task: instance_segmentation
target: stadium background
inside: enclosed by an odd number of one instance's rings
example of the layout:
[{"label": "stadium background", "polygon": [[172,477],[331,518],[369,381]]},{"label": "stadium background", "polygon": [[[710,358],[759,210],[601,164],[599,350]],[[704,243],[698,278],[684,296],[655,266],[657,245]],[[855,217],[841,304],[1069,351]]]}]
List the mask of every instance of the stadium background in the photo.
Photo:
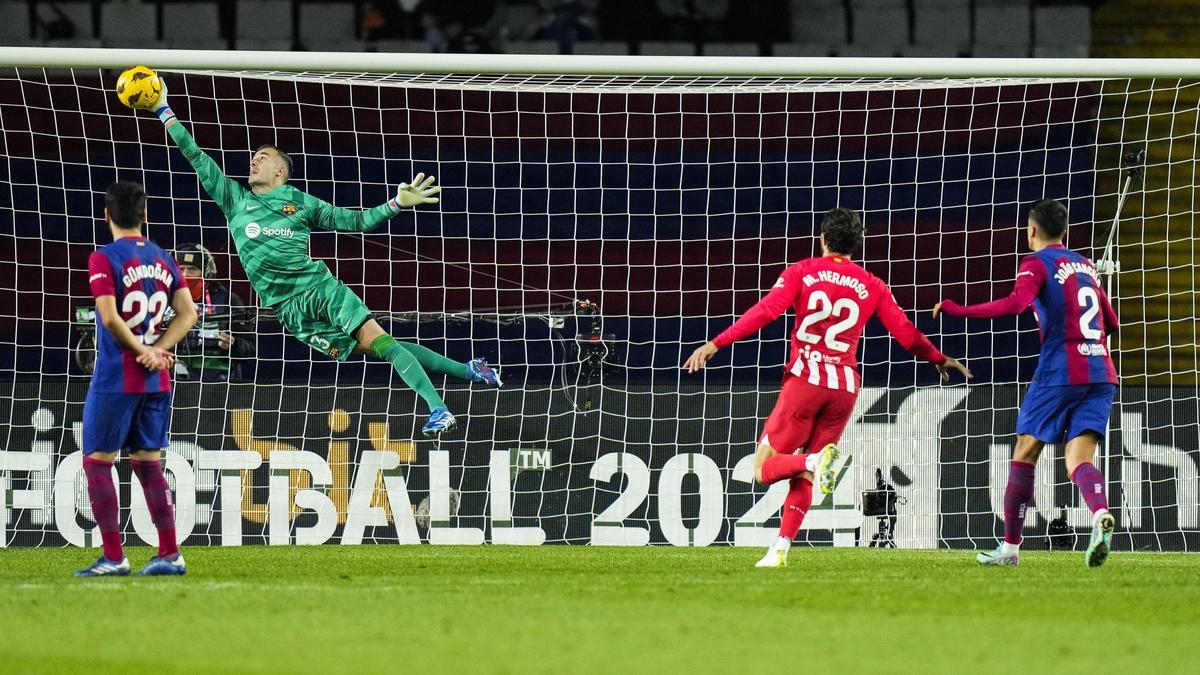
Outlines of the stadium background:
[{"label": "stadium background", "polygon": [[[755,302],[786,265],[814,253],[821,212],[838,205],[861,210],[869,232],[863,256],[924,331],[940,333],[927,311],[946,293],[976,301],[1006,291],[1023,245],[1022,207],[1046,194],[1067,200],[1073,219],[1072,246],[1090,249],[1095,178],[1091,155],[1099,99],[1088,85],[1073,84],[899,92],[792,94],[604,95],[434,91],[277,83],[174,76],[175,106],[200,143],[230,175],[243,181],[250,147],[276,142],[297,158],[296,186],[342,206],[370,206],[388,199],[387,189],[421,171],[435,173],[444,187],[441,209],[402,215],[364,238],[328,233],[313,236],[313,250],[377,312],[478,312],[592,299],[627,354],[625,374],[636,381],[662,376],[673,382],[682,357]],[[119,111],[99,79],[40,87],[4,80],[3,100],[26,103],[1,105],[7,161],[0,174],[12,187],[0,204],[14,220],[16,238],[5,238],[16,265],[0,296],[17,307],[0,328],[17,330],[17,341],[0,352],[0,370],[35,376],[68,373],[73,308],[91,304],[85,277],[63,272],[86,268],[86,257],[107,235],[95,214],[102,212],[102,187],[118,177],[142,180],[151,194],[149,234],[166,247],[198,240],[226,255],[231,246],[220,211],[199,189],[194,173],[175,149],[165,150],[156,119]],[[516,378],[548,379],[547,338],[478,323],[467,327],[422,324],[419,335],[462,361],[481,348],[494,361],[536,366]],[[957,336],[943,342],[944,350],[969,357],[982,378],[1009,383],[1030,375],[1038,338],[1025,329],[1023,341],[999,341],[978,332],[965,343],[959,321]],[[316,379],[364,377],[358,366],[311,359],[306,348],[283,339],[277,326],[263,324],[258,346],[260,378]],[[882,327],[872,322],[863,359],[868,384],[931,382],[935,376],[881,337]],[[734,348],[735,365],[769,369],[734,368],[737,379],[772,377],[787,350],[783,322],[768,328],[759,344]],[[220,255],[218,265],[245,299],[254,297],[235,256]],[[1018,320],[1000,320],[993,331],[1011,332]],[[388,368],[367,368],[367,377],[389,377]],[[296,102],[321,99],[328,108]]]},{"label": "stadium background", "polygon": [[[173,76],[174,104],[199,140],[236,179],[244,175],[248,148],[277,141],[299,159],[298,186],[343,206],[381,203],[395,184],[431,167],[447,187],[440,209],[402,216],[370,236],[317,234],[312,249],[378,311],[437,313],[594,300],[625,356],[625,367],[607,374],[604,394],[620,414],[569,415],[551,398],[528,426],[511,426],[572,359],[557,336],[540,324],[398,324],[395,329],[461,359],[480,354],[510,365],[509,380],[525,388],[516,400],[472,396],[464,467],[481,467],[491,439],[555,439],[576,469],[553,499],[592,489],[582,469],[616,439],[645,454],[655,471],[666,457],[691,449],[726,459],[750,452],[757,419],[786,352],[786,326],[780,321],[708,374],[708,388],[727,397],[726,415],[691,426],[704,418],[704,396],[678,378],[682,356],[759,298],[785,264],[810,254],[820,211],[835,204],[862,208],[869,230],[865,257],[890,282],[900,302],[948,352],[966,355],[982,380],[1010,383],[1028,380],[1037,350],[1032,319],[997,321],[991,333],[964,334],[965,324],[925,318],[944,290],[975,302],[1006,291],[1022,247],[1021,206],[1046,194],[1067,199],[1076,226],[1070,244],[1087,250],[1113,206],[1103,200],[1091,214],[1091,195],[1113,193],[1120,136],[1096,121],[1116,115],[1091,84],[892,92],[755,95],[616,95],[465,92],[279,83]],[[29,421],[35,401],[54,402],[58,452],[73,451],[69,430],[86,381],[69,363],[71,317],[89,299],[83,275],[87,253],[107,236],[97,217],[102,187],[117,176],[144,180],[152,195],[171,195],[151,201],[151,222],[166,212],[174,228],[149,231],[166,246],[199,239],[215,248],[237,291],[252,300],[216,207],[198,194],[195,177],[180,156],[165,147],[158,122],[118,109],[107,89],[116,75],[24,74],[26,81],[2,80],[3,152],[0,216],[15,236],[0,239],[1,305],[0,373],[12,393],[4,435],[15,450],[48,437]],[[356,387],[390,378],[387,367],[322,362],[267,321],[261,327],[257,380],[268,414],[261,423],[282,442],[317,425],[335,383]],[[988,387],[973,393],[964,410],[983,405],[977,421],[918,431],[950,437],[939,458],[950,461],[939,544],[970,546],[995,535],[980,452],[954,444],[991,442],[1015,408],[1016,388]],[[1136,347],[1126,352],[1125,375],[1157,374],[1157,382],[1187,385],[1189,354],[1170,355],[1196,328],[1170,321],[1168,276],[1126,271],[1136,302],[1119,308],[1126,321],[1149,319],[1146,342],[1175,359],[1166,370]],[[1125,402],[1145,410],[1136,445],[1169,446],[1194,468],[1196,427],[1193,390],[1126,387]],[[1119,546],[1197,548],[1171,469],[1148,462],[1142,505],[1152,514]],[[1169,204],[1190,194],[1187,171],[1170,171],[1180,144],[1150,144],[1151,179],[1169,190],[1126,207],[1142,226],[1121,242],[1151,267],[1163,259],[1137,246],[1168,233]],[[1118,24],[1146,40],[1169,44],[1177,35],[1155,38],[1157,25],[1188,31],[1187,13],[1138,14],[1135,3],[1107,3],[1094,14],[1101,52],[1122,56]],[[910,53],[919,47],[919,2],[904,3],[910,30],[897,45],[865,40],[864,2],[837,4],[846,32],[820,48],[825,54]],[[933,373],[904,355],[872,324],[866,342],[864,377],[869,386],[929,384]],[[1040,25],[1043,4],[995,3],[1025,11],[1029,33],[1003,36],[1014,54],[992,54],[975,2],[964,53],[980,55],[1055,55]],[[254,3],[223,3],[217,32],[226,46],[304,47],[302,19],[282,46],[239,35],[239,14]],[[108,4],[58,3],[90,8],[91,32],[64,39],[46,35],[31,21],[27,42],[55,45],[111,44],[104,30]],[[412,427],[414,404],[403,391],[382,402],[399,437]],[[210,442],[230,448],[226,415],[180,421],[192,433],[213,422]],[[1182,87],[1166,105],[1185,129],[1195,87]],[[702,37],[680,41],[693,53],[734,53],[734,46]],[[481,514],[482,488],[464,473],[465,509]],[[1160,114],[1165,104],[1138,92],[1126,104]],[[622,49],[649,54],[662,46],[632,35]],[[754,53],[787,53],[768,31]],[[566,522],[546,526],[570,541],[581,535]],[[1146,119],[1145,137],[1164,138],[1161,119]],[[533,493],[517,509],[554,506]],[[352,112],[350,105],[389,107],[386,114]],[[912,392],[899,388],[887,405],[899,407]],[[1126,475],[1123,460],[1108,473],[1114,484]],[[530,51],[547,47],[512,40],[507,46]],[[235,387],[234,402],[260,396]],[[917,264],[941,249],[939,265]],[[164,18],[172,3],[150,4]]]}]

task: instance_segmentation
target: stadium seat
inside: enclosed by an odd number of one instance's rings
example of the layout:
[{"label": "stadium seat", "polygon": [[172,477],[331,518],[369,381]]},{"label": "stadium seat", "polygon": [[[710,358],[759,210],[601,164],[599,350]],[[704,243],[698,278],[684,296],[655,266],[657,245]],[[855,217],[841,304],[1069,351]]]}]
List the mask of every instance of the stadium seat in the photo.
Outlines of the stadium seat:
[{"label": "stadium seat", "polygon": [[1082,50],[1082,56],[1086,57],[1090,51],[1091,35],[1091,9],[1084,5],[1059,5],[1057,6],[1038,6],[1034,12],[1034,35],[1035,55],[1044,54],[1048,56],[1077,56]]},{"label": "stadium seat", "polygon": [[[275,44],[286,42],[291,45],[294,37],[292,7],[290,0],[256,0],[252,2],[237,2],[235,35],[238,49],[255,49],[254,42],[269,42]],[[258,47],[265,50],[275,50],[275,47]]]},{"label": "stadium seat", "polygon": [[587,55],[626,55],[630,52],[628,43],[620,41],[583,41],[577,42],[574,46],[574,54]]},{"label": "stadium seat", "polygon": [[141,2],[111,2],[101,5],[100,37],[105,47],[148,48],[148,40],[156,42],[159,33],[157,8],[153,4]]},{"label": "stadium seat", "polygon": [[827,44],[804,43],[775,43],[772,47],[772,55],[783,57],[825,57],[829,56],[831,52],[831,48]]},{"label": "stadium seat", "polygon": [[291,51],[295,43],[290,39],[265,39],[256,37],[252,38],[239,38],[236,45],[236,49],[240,50],[263,51]]},{"label": "stadium seat", "polygon": [[[852,42],[856,50],[867,52],[871,55],[890,56],[898,52],[900,47],[910,42],[907,0],[851,0],[853,29]],[[846,53],[839,49],[839,54]]]},{"label": "stadium seat", "polygon": [[510,40],[504,44],[504,52],[512,54],[531,54],[554,55],[560,54],[560,50],[558,42],[550,40]]},{"label": "stadium seat", "polygon": [[352,37],[345,39],[311,39],[301,43],[301,47],[307,51],[330,52],[360,52],[367,51],[365,42]]},{"label": "stadium seat", "polygon": [[921,46],[918,52],[941,56],[955,56],[969,51],[971,40],[971,13],[970,6],[960,0],[914,0],[913,44]]},{"label": "stadium seat", "polygon": [[34,44],[29,7],[25,2],[19,3],[0,3],[0,44],[7,46],[25,46]]},{"label": "stadium seat", "polygon": [[792,42],[798,44],[816,44],[827,45],[835,48],[848,42],[848,23],[846,10],[841,0],[791,0]]},{"label": "stadium seat", "polygon": [[[316,51],[348,51],[356,48],[361,49],[361,44],[357,43],[357,27],[355,21],[355,6],[347,3],[310,2],[299,5],[299,36],[301,44],[308,49]],[[336,48],[350,46],[352,49],[338,49]]]},{"label": "stadium seat", "polygon": [[838,56],[845,57],[895,57],[899,52],[902,46],[879,43],[854,43],[839,47],[836,52]]},{"label": "stadium seat", "polygon": [[900,56],[910,58],[950,58],[957,57],[966,52],[967,47],[960,49],[948,41],[942,43],[905,45],[900,50]]},{"label": "stadium seat", "polygon": [[702,45],[701,54],[707,56],[759,56],[760,53],[758,43],[742,42],[718,42],[716,43],[707,43]]},{"label": "stadium seat", "polygon": [[379,40],[367,43],[366,48],[369,51],[373,51],[381,53],[427,53],[432,52],[430,42],[423,40]]},{"label": "stadium seat", "polygon": [[[85,45],[90,46],[95,37],[95,28],[93,18],[92,3],[87,1],[65,1],[53,3],[39,3],[35,6],[37,21],[35,25],[36,37],[53,41],[57,44],[70,45]],[[49,27],[65,18],[74,28],[73,38],[57,37],[49,33]]]},{"label": "stadium seat", "polygon": [[221,35],[218,2],[173,2],[162,4],[162,35],[165,42],[173,48],[220,49],[227,47],[227,42]]},{"label": "stadium seat", "polygon": [[1037,58],[1088,58],[1090,55],[1090,46],[1086,44],[1078,44],[1061,43],[1052,45],[1035,45],[1033,52],[1033,56]]},{"label": "stadium seat", "polygon": [[1028,1],[1000,0],[978,0],[975,8],[974,41],[973,52],[974,56],[1028,56],[1031,43],[1031,13]]},{"label": "stadium seat", "polygon": [[670,56],[691,56],[696,55],[696,48],[694,44],[690,42],[676,41],[645,41],[640,44],[639,53],[643,55]]},{"label": "stadium seat", "polygon": [[1029,46],[1025,44],[997,42],[986,42],[973,45],[972,50],[972,56],[986,58],[1021,58],[1028,57],[1030,52]]}]

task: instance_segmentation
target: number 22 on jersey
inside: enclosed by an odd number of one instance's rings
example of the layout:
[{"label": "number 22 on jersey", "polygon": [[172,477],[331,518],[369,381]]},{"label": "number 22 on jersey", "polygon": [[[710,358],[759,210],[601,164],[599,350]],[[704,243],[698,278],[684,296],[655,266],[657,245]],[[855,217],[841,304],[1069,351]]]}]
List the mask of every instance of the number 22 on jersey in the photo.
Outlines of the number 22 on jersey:
[{"label": "number 22 on jersey", "polygon": [[[168,302],[167,293],[161,290],[149,295],[140,290],[133,290],[126,293],[123,300],[121,309],[122,315],[128,317],[125,322],[144,345],[151,345],[159,338],[158,328],[163,319]],[[146,320],[147,316],[151,317],[141,335],[137,335],[138,327]]]},{"label": "number 22 on jersey", "polygon": [[[814,345],[823,342],[825,347],[833,352],[845,352],[850,348],[850,344],[839,339],[841,334],[857,325],[860,315],[860,308],[858,303],[848,298],[841,298],[834,302],[823,290],[815,290],[809,296],[806,309],[809,312],[801,322],[796,335],[797,339],[804,343]],[[822,324],[831,318],[837,321],[823,328]]]}]

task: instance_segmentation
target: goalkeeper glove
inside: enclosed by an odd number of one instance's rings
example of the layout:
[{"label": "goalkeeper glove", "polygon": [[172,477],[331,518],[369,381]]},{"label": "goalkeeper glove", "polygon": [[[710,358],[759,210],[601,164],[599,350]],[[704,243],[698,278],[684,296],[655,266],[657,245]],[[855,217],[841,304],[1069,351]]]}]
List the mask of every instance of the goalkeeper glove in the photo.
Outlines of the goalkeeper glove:
[{"label": "goalkeeper glove", "polygon": [[435,204],[440,201],[435,195],[440,194],[440,187],[434,184],[435,178],[431,176],[426,177],[424,173],[418,173],[411,183],[401,183],[398,188],[396,196],[388,201],[388,205],[394,212],[398,212],[405,207],[412,207],[424,204]]},{"label": "goalkeeper glove", "polygon": [[166,80],[159,77],[162,84],[162,90],[160,95],[156,102],[150,106],[150,107],[165,125],[177,118],[169,106],[167,98],[168,93]]}]

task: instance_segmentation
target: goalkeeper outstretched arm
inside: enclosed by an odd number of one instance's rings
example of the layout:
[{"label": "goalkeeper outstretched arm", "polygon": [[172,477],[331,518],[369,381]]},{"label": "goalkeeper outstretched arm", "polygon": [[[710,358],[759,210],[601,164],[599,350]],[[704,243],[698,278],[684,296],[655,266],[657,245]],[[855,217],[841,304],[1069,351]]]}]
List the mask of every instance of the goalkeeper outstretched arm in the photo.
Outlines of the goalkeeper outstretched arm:
[{"label": "goalkeeper outstretched arm", "polygon": [[[438,203],[439,186],[435,185],[435,178],[421,173],[410,183],[400,183],[396,195],[385,203],[370,209],[358,210],[339,208],[315,198],[318,213],[313,225],[329,230],[365,232],[375,228],[405,208]],[[196,171],[203,187],[228,216],[247,190],[226,175],[207,153],[201,149],[170,107],[166,83],[164,79],[162,93],[152,108],[179,149]],[[249,180],[250,192],[258,194],[269,192],[288,181],[292,168],[290,158],[285,158],[273,172],[258,157],[266,147],[274,149],[278,155],[284,154],[272,146],[264,146],[257,151],[252,159]]]}]

